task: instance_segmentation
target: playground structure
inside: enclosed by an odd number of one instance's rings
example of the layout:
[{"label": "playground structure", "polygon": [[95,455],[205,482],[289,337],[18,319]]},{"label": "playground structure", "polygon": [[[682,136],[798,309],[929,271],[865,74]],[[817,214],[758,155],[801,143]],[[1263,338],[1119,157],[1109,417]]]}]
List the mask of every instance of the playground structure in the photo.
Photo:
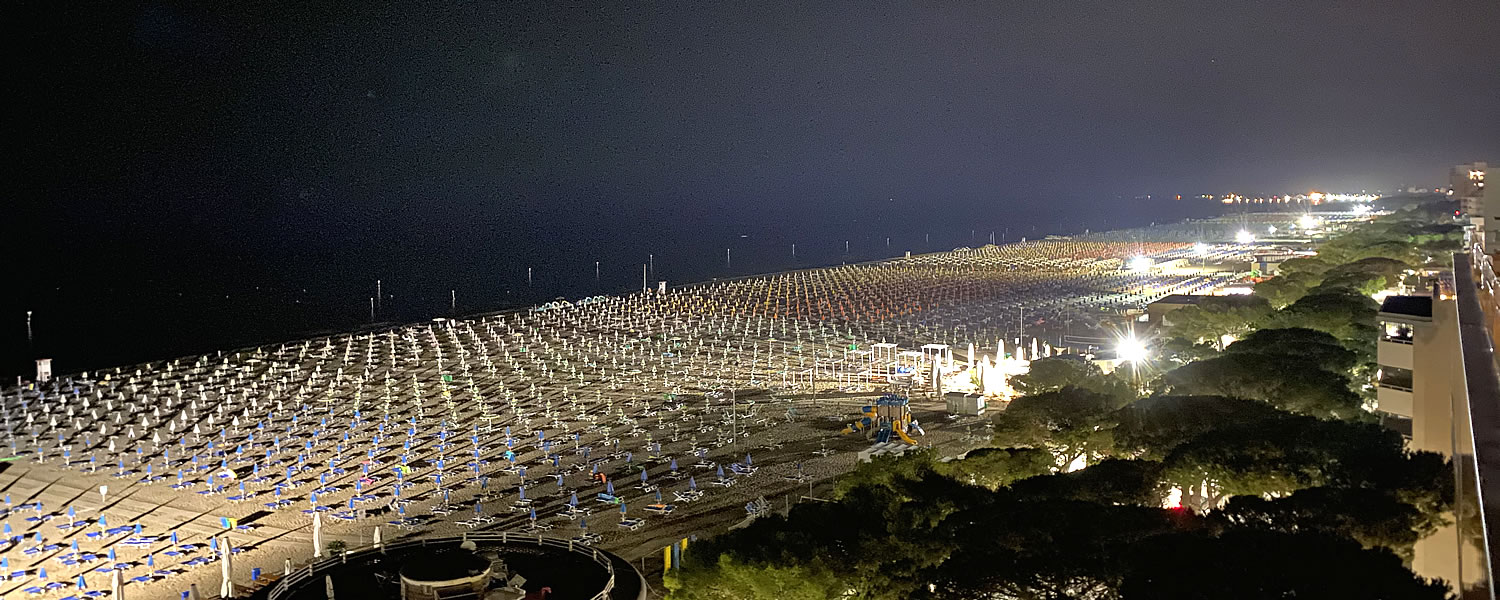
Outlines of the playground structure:
[{"label": "playground structure", "polygon": [[908,431],[915,431],[919,434],[926,434],[912,418],[908,398],[892,394],[886,394],[877,400],[876,404],[863,406],[861,410],[862,417],[858,421],[848,424],[840,434],[864,433],[867,438],[872,438],[877,444],[891,442],[894,438],[914,446],[918,443],[909,435]]}]

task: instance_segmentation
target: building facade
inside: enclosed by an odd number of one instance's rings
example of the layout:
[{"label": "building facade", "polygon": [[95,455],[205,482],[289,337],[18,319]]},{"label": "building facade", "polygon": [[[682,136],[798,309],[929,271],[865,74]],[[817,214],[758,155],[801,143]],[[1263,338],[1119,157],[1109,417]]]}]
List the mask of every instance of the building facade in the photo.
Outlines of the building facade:
[{"label": "building facade", "polygon": [[1500,212],[1487,211],[1484,198],[1485,186],[1485,177],[1489,166],[1484,162],[1475,162],[1458,165],[1449,170],[1449,188],[1451,196],[1460,202],[1460,209],[1468,216],[1500,215]]}]

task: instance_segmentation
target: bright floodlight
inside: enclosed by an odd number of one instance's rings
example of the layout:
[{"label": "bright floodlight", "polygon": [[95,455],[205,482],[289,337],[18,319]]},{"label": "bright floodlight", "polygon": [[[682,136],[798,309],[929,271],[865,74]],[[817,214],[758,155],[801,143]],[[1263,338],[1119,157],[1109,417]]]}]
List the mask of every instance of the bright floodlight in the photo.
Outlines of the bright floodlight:
[{"label": "bright floodlight", "polygon": [[1319,219],[1310,215],[1303,215],[1298,220],[1298,226],[1305,230],[1315,229],[1319,224]]},{"label": "bright floodlight", "polygon": [[1209,247],[1207,243],[1199,242],[1194,245],[1194,254],[1199,258],[1206,257],[1209,252]]},{"label": "bright floodlight", "polygon": [[1268,234],[1275,234],[1278,230],[1274,225],[1271,225],[1267,227]]},{"label": "bright floodlight", "polygon": [[1361,215],[1369,213],[1372,210],[1370,206],[1365,204],[1359,204],[1352,209],[1355,214]]},{"label": "bright floodlight", "polygon": [[1118,357],[1123,360],[1135,364],[1144,361],[1148,355],[1148,351],[1144,343],[1139,340],[1132,334],[1131,336],[1121,339],[1118,344],[1116,349]]},{"label": "bright floodlight", "polygon": [[1236,233],[1235,239],[1237,243],[1246,244],[1253,243],[1255,240],[1255,236],[1248,231],[1242,229]]},{"label": "bright floodlight", "polygon": [[1154,264],[1154,262],[1151,258],[1143,256],[1136,256],[1129,259],[1128,266],[1131,271],[1138,272],[1148,272]]}]

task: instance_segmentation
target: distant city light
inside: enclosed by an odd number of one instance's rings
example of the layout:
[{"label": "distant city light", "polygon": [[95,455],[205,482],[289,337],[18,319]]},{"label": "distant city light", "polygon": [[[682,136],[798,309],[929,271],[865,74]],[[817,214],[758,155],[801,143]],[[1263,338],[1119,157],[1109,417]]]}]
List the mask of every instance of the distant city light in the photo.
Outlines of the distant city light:
[{"label": "distant city light", "polygon": [[1278,229],[1273,225],[1268,225],[1267,230],[1268,234],[1273,234],[1277,233]]},{"label": "distant city light", "polygon": [[1195,256],[1202,258],[1207,256],[1209,252],[1209,247],[1207,243],[1199,242],[1194,244],[1194,252]]},{"label": "distant city light", "polygon": [[1320,220],[1317,218],[1309,214],[1303,214],[1298,220],[1298,226],[1305,230],[1310,230],[1315,228],[1320,225]]},{"label": "distant city light", "polygon": [[1247,230],[1242,229],[1236,233],[1235,240],[1237,243],[1246,244],[1254,243],[1255,239],[1255,236]]},{"label": "distant city light", "polygon": [[1134,272],[1147,272],[1154,266],[1154,262],[1151,258],[1143,256],[1135,256],[1128,260],[1128,269]]}]

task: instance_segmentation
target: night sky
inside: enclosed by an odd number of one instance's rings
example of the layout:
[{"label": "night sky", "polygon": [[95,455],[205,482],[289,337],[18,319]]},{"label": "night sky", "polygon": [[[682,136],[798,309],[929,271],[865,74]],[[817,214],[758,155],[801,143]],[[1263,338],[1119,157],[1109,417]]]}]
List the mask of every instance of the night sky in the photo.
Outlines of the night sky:
[{"label": "night sky", "polygon": [[[17,81],[7,121],[14,182],[3,210],[4,278],[14,288],[0,304],[7,373],[35,352],[75,356],[74,365],[147,358],[362,321],[376,277],[390,282],[392,319],[425,318],[446,309],[452,288],[471,312],[563,294],[629,289],[649,251],[662,262],[656,278],[686,280],[784,267],[787,243],[800,243],[804,262],[834,263],[921,249],[925,234],[951,247],[993,230],[1043,233],[1172,218],[1171,194],[1368,189],[1441,185],[1448,166],[1473,160],[1500,160],[1500,5],[1492,0],[1388,2],[1099,1],[699,3],[359,2],[13,3],[7,6]],[[36,310],[47,334],[39,349],[25,347],[24,310]],[[723,249],[733,245],[746,259],[724,266]],[[543,274],[526,289],[525,267]],[[228,318],[247,331],[212,324]]]}]

